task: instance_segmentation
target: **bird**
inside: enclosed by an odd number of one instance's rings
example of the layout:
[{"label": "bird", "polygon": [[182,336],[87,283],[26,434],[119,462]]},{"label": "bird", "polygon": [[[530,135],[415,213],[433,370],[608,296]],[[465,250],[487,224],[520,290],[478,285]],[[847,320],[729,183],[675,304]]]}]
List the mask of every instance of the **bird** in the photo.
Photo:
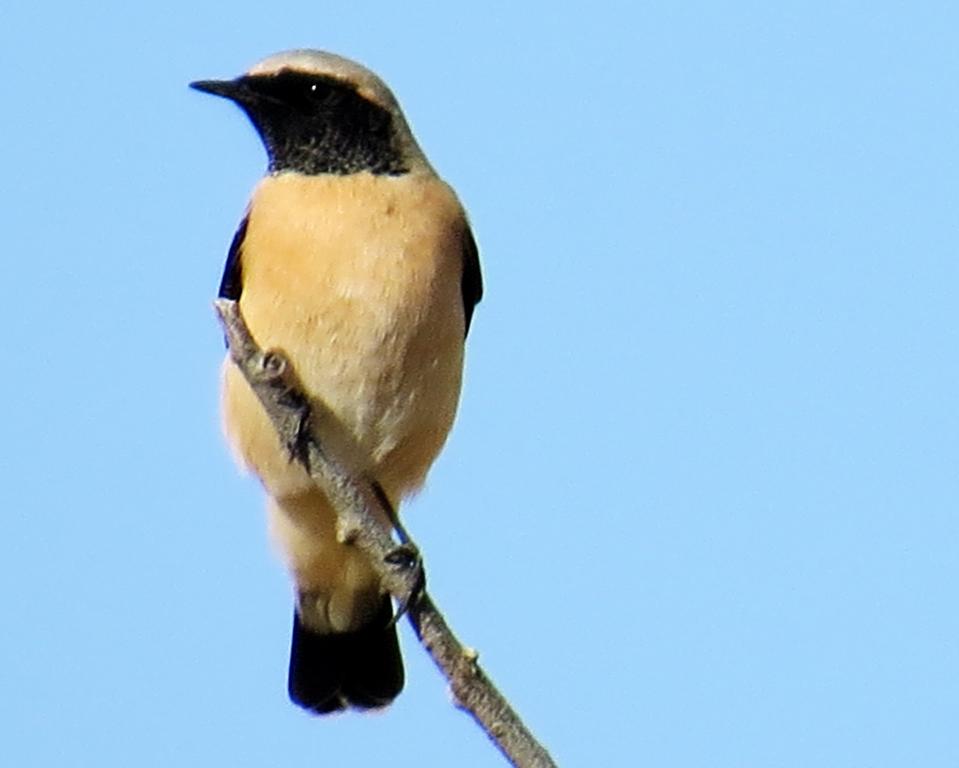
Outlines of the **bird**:
[{"label": "bird", "polygon": [[[237,302],[245,322],[261,348],[282,350],[294,368],[315,415],[310,424],[314,436],[353,476],[371,478],[392,509],[421,487],[452,426],[460,397],[466,336],[484,289],[477,246],[464,208],[453,189],[440,178],[419,146],[393,93],[376,74],[355,61],[324,51],[300,49],[273,54],[234,79],[195,81],[191,88],[231,100],[245,112],[267,151],[267,171],[255,188],[228,251],[218,296]],[[363,552],[337,539],[335,511],[326,495],[283,445],[248,383],[227,355],[223,365],[221,404],[225,435],[241,465],[254,472],[265,489],[269,534],[292,577],[295,599],[287,688],[291,701],[315,715],[386,707],[402,691],[405,679],[391,601]]]}]

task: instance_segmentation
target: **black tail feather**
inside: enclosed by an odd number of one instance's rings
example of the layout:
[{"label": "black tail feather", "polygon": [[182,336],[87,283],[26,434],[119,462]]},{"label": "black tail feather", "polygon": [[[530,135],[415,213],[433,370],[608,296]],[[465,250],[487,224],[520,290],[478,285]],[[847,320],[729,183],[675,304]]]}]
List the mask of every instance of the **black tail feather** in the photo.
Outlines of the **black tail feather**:
[{"label": "black tail feather", "polygon": [[295,610],[288,683],[289,696],[294,703],[316,714],[327,714],[348,708],[365,709],[382,707],[390,703],[403,689],[404,671],[395,627],[390,625],[393,613],[390,597],[384,597],[381,607],[371,622],[359,631],[336,634],[319,634],[304,626]]}]

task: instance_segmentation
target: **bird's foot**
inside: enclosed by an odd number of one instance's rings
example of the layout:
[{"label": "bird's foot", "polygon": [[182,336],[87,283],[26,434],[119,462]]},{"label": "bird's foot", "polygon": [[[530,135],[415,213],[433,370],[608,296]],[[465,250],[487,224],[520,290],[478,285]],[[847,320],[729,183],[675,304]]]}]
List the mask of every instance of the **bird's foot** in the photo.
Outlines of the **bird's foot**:
[{"label": "bird's foot", "polygon": [[396,547],[386,555],[385,560],[388,564],[401,573],[406,585],[405,595],[398,602],[396,613],[392,620],[393,625],[418,601],[425,590],[426,581],[422,558],[417,548],[412,543],[406,542]]},{"label": "bird's foot", "polygon": [[288,405],[293,409],[292,422],[292,428],[286,433],[290,438],[284,443],[289,461],[297,461],[309,470],[309,444],[312,436],[311,429],[311,423],[312,411],[309,403],[296,393],[289,392],[286,397]]}]

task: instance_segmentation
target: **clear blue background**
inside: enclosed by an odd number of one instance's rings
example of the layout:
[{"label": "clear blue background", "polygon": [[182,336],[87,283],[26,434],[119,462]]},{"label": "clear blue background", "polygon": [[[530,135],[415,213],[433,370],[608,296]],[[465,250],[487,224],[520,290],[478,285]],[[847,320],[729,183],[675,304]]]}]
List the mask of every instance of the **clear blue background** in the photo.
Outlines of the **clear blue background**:
[{"label": "clear blue background", "polygon": [[222,340],[210,306],[233,231],[265,158],[239,110],[186,89],[190,79],[233,76],[274,50],[321,46],[366,62],[395,89],[426,152],[468,205],[480,246],[488,291],[469,337],[467,382],[456,429],[423,494],[405,507],[406,520],[426,552],[432,591],[456,628],[563,766],[956,766],[959,762],[959,548],[957,286],[959,16],[954,3],[814,2],[512,4],[249,2],[8,4],[0,30],[2,141],[0,325],[3,335],[0,561],[0,763],[13,766],[328,765],[499,766],[502,760],[468,718],[451,707],[443,681],[403,627],[409,687],[387,713],[314,721],[285,700],[291,598],[285,576],[267,547],[259,487],[235,469],[218,433],[217,392]]}]

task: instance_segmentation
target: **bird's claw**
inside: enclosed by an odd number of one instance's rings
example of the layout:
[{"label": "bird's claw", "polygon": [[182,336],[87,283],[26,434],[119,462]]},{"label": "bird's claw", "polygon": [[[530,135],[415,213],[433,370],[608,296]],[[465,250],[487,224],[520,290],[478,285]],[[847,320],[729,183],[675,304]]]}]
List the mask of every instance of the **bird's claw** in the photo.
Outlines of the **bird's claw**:
[{"label": "bird's claw", "polygon": [[284,443],[289,461],[298,461],[309,469],[309,444],[311,436],[311,410],[308,403],[301,401],[289,404],[295,407],[295,413],[292,427],[288,433],[290,438]]},{"label": "bird's claw", "polygon": [[396,547],[387,554],[384,560],[390,565],[402,571],[407,582],[407,593],[398,601],[397,610],[391,622],[391,626],[396,624],[403,615],[418,601],[425,590],[425,572],[421,555],[417,549],[410,543],[403,543]]}]

